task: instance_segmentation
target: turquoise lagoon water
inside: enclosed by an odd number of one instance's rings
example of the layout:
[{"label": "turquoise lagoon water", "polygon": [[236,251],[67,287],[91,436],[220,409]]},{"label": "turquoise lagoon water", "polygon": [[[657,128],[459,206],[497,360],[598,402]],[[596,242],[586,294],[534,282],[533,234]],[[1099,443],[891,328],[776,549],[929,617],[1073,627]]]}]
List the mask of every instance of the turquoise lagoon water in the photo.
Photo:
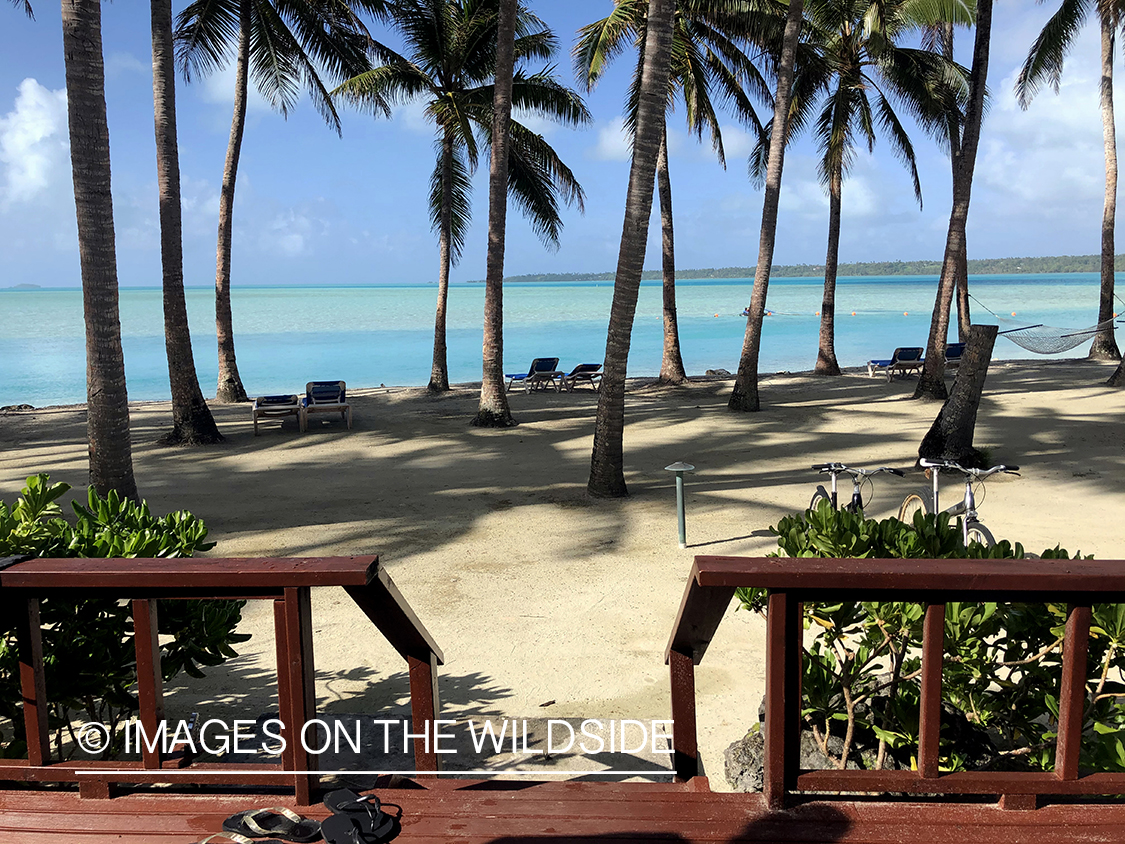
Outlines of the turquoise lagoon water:
[{"label": "turquoise lagoon water", "polygon": [[[344,379],[353,387],[424,385],[428,380],[432,356],[435,284],[367,287],[237,288],[232,293],[238,362],[245,386],[250,394],[298,393],[309,379]],[[81,290],[0,290],[0,405],[27,403],[38,406],[86,401]],[[524,371],[534,356],[559,356],[562,367],[603,360],[613,282],[519,283],[505,287],[505,370]],[[859,366],[871,358],[888,357],[895,346],[925,345],[936,288],[934,277],[841,278],[837,295],[837,356],[843,366]],[[681,281],[677,287],[682,352],[689,375],[716,368],[736,369],[746,326],[740,312],[749,303],[751,280]],[[1084,328],[1096,322],[1098,279],[1096,274],[977,276],[970,281],[973,294],[995,312],[1053,326]],[[815,362],[823,279],[772,279],[761,351],[761,372],[810,370]],[[121,290],[120,308],[129,395],[132,400],[169,399],[160,289]],[[450,287],[448,342],[449,377],[453,383],[480,381],[484,285],[459,284]],[[662,344],[661,283],[643,283],[634,326],[629,366],[630,376],[653,376],[659,372]],[[213,394],[217,373],[212,289],[196,288],[186,292],[196,363],[205,394]],[[1002,338],[997,340],[996,359],[1036,357]],[[974,320],[995,321],[974,304]],[[1084,355],[1086,345],[1066,354]]]}]

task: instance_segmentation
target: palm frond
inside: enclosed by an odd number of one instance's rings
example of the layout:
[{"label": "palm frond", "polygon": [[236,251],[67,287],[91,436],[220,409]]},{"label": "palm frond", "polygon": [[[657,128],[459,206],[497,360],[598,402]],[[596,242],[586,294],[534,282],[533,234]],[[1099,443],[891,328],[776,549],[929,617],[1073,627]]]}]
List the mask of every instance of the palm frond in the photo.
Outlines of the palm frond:
[{"label": "palm frond", "polygon": [[1091,0],[1062,0],[1060,7],[1048,21],[1030,49],[1016,81],[1015,90],[1018,102],[1025,110],[1045,83],[1058,92],[1065,58],[1073,44],[1090,9]]},{"label": "palm frond", "polygon": [[182,10],[176,19],[174,36],[176,47],[176,60],[183,77],[190,82],[193,76],[205,76],[226,66],[233,54],[233,46],[237,41],[240,29],[238,0],[196,0]]},{"label": "palm frond", "polygon": [[921,210],[922,206],[922,193],[913,146],[905,130],[890,103],[882,94],[877,94],[876,99],[876,112],[879,123],[888,137],[897,157],[910,172],[915,196]]},{"label": "palm frond", "polygon": [[29,0],[11,0],[13,6],[14,6],[18,9],[22,9],[28,18],[34,20],[35,18],[33,9]]},{"label": "palm frond", "polygon": [[405,104],[433,90],[433,82],[414,65],[408,63],[401,65],[384,65],[365,72],[344,82],[330,93],[359,107],[387,117],[392,115],[392,106]]},{"label": "palm frond", "polygon": [[528,221],[536,233],[549,248],[558,248],[562,225],[558,204],[559,196],[569,205],[574,205],[584,214],[585,195],[571,170],[562,162],[553,148],[540,136],[513,120],[510,129],[509,170],[508,189],[514,203]]},{"label": "palm frond", "polygon": [[440,138],[435,142],[437,162],[431,177],[430,188],[430,210],[432,229],[435,233],[440,233],[444,203],[448,200],[450,212],[450,255],[453,266],[458,263],[463,252],[471,221],[471,173],[464,156],[464,147],[454,142],[451,163],[451,178],[450,193],[447,198],[443,189],[443,144]]},{"label": "palm frond", "polygon": [[608,17],[581,28],[578,32],[578,38],[572,52],[575,74],[579,81],[586,86],[588,91],[593,91],[605,70],[615,57],[619,55],[629,43],[637,43],[640,23],[647,12],[647,3],[643,7],[641,0],[620,0]]}]

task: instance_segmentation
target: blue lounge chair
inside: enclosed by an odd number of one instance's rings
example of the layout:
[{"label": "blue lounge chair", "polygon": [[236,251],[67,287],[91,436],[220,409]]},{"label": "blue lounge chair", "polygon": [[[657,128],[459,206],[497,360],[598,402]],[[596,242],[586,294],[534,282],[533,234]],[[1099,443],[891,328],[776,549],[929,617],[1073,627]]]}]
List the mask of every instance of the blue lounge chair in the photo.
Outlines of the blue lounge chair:
[{"label": "blue lounge chair", "polygon": [[924,349],[920,347],[901,347],[895,349],[891,359],[887,360],[868,360],[868,374],[871,378],[878,369],[885,369],[889,382],[896,372],[904,375],[909,372],[919,369],[923,366]]},{"label": "blue lounge chair", "polygon": [[946,359],[946,369],[954,369],[959,367],[963,355],[965,344],[960,343],[947,344],[945,353]]},{"label": "blue lounge chair", "polygon": [[573,391],[578,383],[589,383],[595,391],[599,391],[602,364],[580,364],[571,371],[563,376],[562,381],[564,388],[569,391]]},{"label": "blue lounge chair", "polygon": [[564,374],[557,369],[560,360],[556,358],[537,358],[533,360],[527,373],[508,374],[504,375],[509,380],[506,389],[509,392],[515,383],[521,383],[526,392],[550,386],[554,386],[557,391],[561,389],[561,380]]},{"label": "blue lounge chair", "polygon": [[255,437],[259,435],[258,424],[259,418],[277,418],[295,414],[300,422],[301,408],[297,395],[274,395],[254,398],[252,406],[252,418]]},{"label": "blue lounge chair", "polygon": [[307,431],[308,415],[317,412],[339,412],[350,430],[352,426],[351,408],[346,396],[346,383],[342,381],[315,381],[306,383],[306,395],[301,399],[300,428],[302,432]]}]

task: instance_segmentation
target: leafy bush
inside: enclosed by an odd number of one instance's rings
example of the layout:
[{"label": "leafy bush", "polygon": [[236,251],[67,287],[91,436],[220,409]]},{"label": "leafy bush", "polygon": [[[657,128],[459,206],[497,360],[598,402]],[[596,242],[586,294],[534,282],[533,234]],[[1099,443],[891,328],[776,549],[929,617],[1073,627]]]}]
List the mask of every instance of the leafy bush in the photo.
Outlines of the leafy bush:
[{"label": "leafy bush", "polygon": [[[1053,766],[1066,604],[967,603],[949,602],[946,609],[940,748],[942,770],[1050,770]],[[905,602],[842,602],[804,605],[805,625],[819,634],[804,648],[802,716],[823,754],[841,768],[849,761],[863,767],[916,767],[923,606]],[[876,521],[823,504],[816,510],[784,518],[772,530],[778,537],[779,550],[770,556],[844,558],[1024,558],[1023,546],[1004,541],[989,549],[974,542],[965,548],[959,522],[951,523],[948,514],[916,514],[913,525],[890,519]],[[1121,681],[1125,660],[1125,605],[1095,605],[1089,647],[1090,675],[1080,764],[1090,771],[1125,771],[1125,685]],[[760,612],[765,609],[765,589],[739,589],[742,607]],[[1042,558],[1067,559],[1067,550],[1056,547],[1042,552]]]},{"label": "leafy bush", "polygon": [[[74,501],[75,523],[66,520],[56,501],[71,488],[65,483],[50,483],[46,473],[30,477],[12,508],[0,501],[0,557],[23,555],[38,557],[186,557],[211,548],[203,522],[184,510],[157,518],[146,506],[110,493],[103,498],[90,487],[85,507]],[[64,735],[76,717],[107,724],[113,733],[137,709],[135,656],[131,602],[108,599],[45,599],[40,603],[50,723],[60,753]],[[161,601],[158,609],[159,633],[172,639],[161,644],[161,665],[165,681],[181,672],[201,678],[204,667],[216,666],[237,655],[232,646],[250,637],[236,632],[244,601]],[[0,625],[0,714],[18,723],[20,708],[14,621],[10,618]],[[26,743],[18,736],[0,748],[0,756],[25,755]],[[106,757],[114,753],[116,741],[106,748]]]}]

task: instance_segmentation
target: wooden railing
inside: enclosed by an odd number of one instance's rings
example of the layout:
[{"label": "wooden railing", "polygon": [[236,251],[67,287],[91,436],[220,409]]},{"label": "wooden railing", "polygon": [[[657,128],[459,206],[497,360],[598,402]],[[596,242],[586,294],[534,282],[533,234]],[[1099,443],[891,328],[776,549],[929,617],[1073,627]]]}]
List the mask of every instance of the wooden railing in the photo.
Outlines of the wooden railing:
[{"label": "wooden railing", "polygon": [[[443,654],[374,557],[340,557],[244,559],[226,558],[144,559],[37,559],[0,561],[0,594],[6,613],[15,618],[27,759],[0,760],[0,781],[77,782],[84,797],[109,797],[111,783],[139,784],[169,781],[169,769],[189,761],[163,758],[160,748],[144,748],[141,761],[53,761],[46,718],[50,689],[46,688],[40,620],[40,601],[44,598],[103,598],[131,600],[138,679],[139,719],[147,735],[154,735],[164,716],[157,613],[158,599],[252,599],[273,601],[276,644],[279,715],[287,736],[294,736],[315,714],[315,699],[310,587],[342,587],[408,664],[413,724],[432,724],[438,713],[437,666],[443,664]],[[190,765],[173,776],[176,783],[237,786],[292,785],[297,804],[307,805],[318,784],[314,760],[301,741],[288,740],[278,764],[203,763]],[[439,759],[422,737],[414,739],[415,770],[436,773]]]},{"label": "wooden railing", "polygon": [[[1125,773],[1080,774],[1078,764],[1086,699],[1087,659],[1092,603],[1125,603],[1125,563],[1118,561],[1045,560],[874,560],[711,557],[699,556],[695,561],[666,653],[671,675],[674,762],[678,777],[685,780],[699,773],[693,667],[700,663],[738,586],[768,589],[766,671],[764,789],[768,806],[783,809],[788,795],[800,792],[846,792],[999,795],[1002,808],[1034,808],[1042,796],[1125,795]],[[1062,659],[1058,731],[1054,772],[939,772],[939,751],[945,606],[948,601],[995,601],[1068,604]],[[919,732],[916,771],[849,770],[800,770],[800,759],[803,601],[910,601],[924,604]]]}]

